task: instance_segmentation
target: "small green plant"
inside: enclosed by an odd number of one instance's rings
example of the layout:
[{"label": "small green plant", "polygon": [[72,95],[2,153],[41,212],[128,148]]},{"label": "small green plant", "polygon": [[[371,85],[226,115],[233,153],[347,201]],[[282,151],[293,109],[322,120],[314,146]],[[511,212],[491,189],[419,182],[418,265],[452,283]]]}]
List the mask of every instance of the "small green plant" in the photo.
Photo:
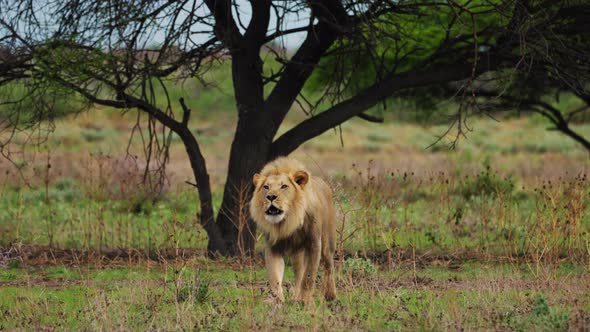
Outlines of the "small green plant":
[{"label": "small green plant", "polygon": [[548,304],[545,298],[541,293],[540,295],[538,295],[535,301],[535,305],[533,311],[536,316],[545,316],[550,314],[550,309]]},{"label": "small green plant", "polygon": [[344,273],[354,278],[369,278],[375,276],[377,273],[377,269],[373,263],[369,259],[357,258],[350,258],[345,261],[343,268]]},{"label": "small green plant", "polygon": [[109,132],[104,130],[92,128],[84,128],[86,129],[82,129],[81,134],[85,141],[90,142],[99,142],[104,140],[108,137],[109,133]]},{"label": "small green plant", "polygon": [[0,268],[0,281],[7,281],[18,280],[19,278],[19,274],[16,272],[18,271],[9,270],[5,270],[2,268]]},{"label": "small green plant", "polygon": [[176,298],[178,302],[189,302],[201,304],[206,302],[210,296],[210,292],[209,283],[197,277],[190,281],[179,286],[176,291]]},{"label": "small green plant", "polygon": [[367,139],[368,141],[378,143],[389,142],[392,140],[392,136],[390,133],[386,132],[378,131],[374,131],[376,132],[372,132],[367,135]]},{"label": "small green plant", "polygon": [[55,189],[51,192],[55,198],[61,201],[68,202],[74,202],[80,197],[81,193],[79,189],[78,185],[75,180],[71,178],[66,177],[64,178],[60,178],[56,181],[54,185]]},{"label": "small green plant", "polygon": [[555,309],[550,307],[544,295],[543,294],[539,294],[534,301],[533,313],[536,317],[536,322],[533,323],[536,325],[544,326],[551,330],[558,331],[567,330],[569,325],[569,316],[568,312],[555,310]]},{"label": "small green plant", "polygon": [[12,259],[8,262],[7,267],[10,269],[17,269],[21,266],[21,262],[22,263],[20,259]]}]

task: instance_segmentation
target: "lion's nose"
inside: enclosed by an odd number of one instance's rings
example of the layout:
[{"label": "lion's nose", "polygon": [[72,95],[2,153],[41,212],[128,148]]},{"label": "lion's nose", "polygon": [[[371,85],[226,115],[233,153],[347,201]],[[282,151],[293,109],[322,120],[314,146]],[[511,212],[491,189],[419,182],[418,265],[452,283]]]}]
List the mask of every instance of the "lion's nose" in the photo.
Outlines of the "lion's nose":
[{"label": "lion's nose", "polygon": [[271,201],[271,202],[277,198],[277,196],[272,194],[270,194],[266,196],[267,199]]}]

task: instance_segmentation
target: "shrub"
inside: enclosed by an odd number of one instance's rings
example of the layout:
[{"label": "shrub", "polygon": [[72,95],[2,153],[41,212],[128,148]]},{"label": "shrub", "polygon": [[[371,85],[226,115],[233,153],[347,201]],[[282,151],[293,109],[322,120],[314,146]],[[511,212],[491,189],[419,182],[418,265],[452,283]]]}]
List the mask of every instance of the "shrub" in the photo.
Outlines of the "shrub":
[{"label": "shrub", "polygon": [[492,173],[489,165],[486,165],[486,170],[472,178],[469,177],[464,179],[459,185],[456,191],[460,195],[467,199],[474,197],[481,196],[495,197],[498,194],[511,194],[514,188],[514,182],[510,177],[502,178],[495,173]]},{"label": "shrub", "polygon": [[99,129],[91,128],[86,128],[82,129],[81,134],[85,141],[90,142],[98,142],[102,141],[108,137],[109,133],[108,131]]}]

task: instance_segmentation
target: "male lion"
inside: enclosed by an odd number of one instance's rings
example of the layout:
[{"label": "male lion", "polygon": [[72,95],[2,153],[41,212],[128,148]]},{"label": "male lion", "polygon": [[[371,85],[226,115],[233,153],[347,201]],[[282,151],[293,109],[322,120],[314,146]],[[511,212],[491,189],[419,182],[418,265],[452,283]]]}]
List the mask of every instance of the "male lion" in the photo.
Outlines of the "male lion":
[{"label": "male lion", "polygon": [[334,268],[335,234],[335,211],[330,187],[321,179],[312,176],[299,161],[286,157],[282,157],[267,164],[259,174],[253,176],[255,191],[249,207],[251,215],[266,238],[265,257],[271,291],[279,303],[284,301],[282,282],[284,271],[283,255],[290,255],[295,275],[294,299],[298,302],[311,303],[316,277],[321,257],[325,271],[323,284],[325,300],[333,300],[336,296],[333,272]]}]

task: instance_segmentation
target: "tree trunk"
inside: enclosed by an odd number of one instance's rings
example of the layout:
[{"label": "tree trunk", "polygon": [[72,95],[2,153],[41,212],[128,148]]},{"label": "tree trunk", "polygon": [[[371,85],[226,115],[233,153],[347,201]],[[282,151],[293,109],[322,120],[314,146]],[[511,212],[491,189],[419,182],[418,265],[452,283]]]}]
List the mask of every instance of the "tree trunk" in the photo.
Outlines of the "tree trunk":
[{"label": "tree trunk", "polygon": [[199,196],[201,212],[199,221],[205,230],[209,240],[207,249],[209,254],[213,255],[217,253],[224,254],[227,252],[227,245],[219,228],[215,223],[211,191],[210,181],[206,166],[205,161],[195,138],[188,128],[189,127],[185,127],[177,132],[183,141],[191,166],[197,186]]},{"label": "tree trunk", "polygon": [[227,255],[234,255],[253,254],[255,245],[256,225],[250,217],[248,205],[253,191],[252,178],[253,174],[259,171],[266,162],[271,140],[264,135],[264,128],[245,120],[239,122],[238,127],[231,149],[227,176],[222,204],[217,219],[217,224],[220,228],[227,245]]},{"label": "tree trunk", "polygon": [[238,122],[231,148],[222,204],[217,217],[217,225],[220,229],[227,246],[225,255],[237,255],[250,254],[254,252],[256,228],[255,223],[250,219],[248,206],[253,190],[252,177],[267,161],[272,140],[272,134],[270,116],[264,109],[262,74],[262,61],[259,56],[259,47],[254,47],[246,42],[242,47],[232,50],[232,74],[238,117]]}]

